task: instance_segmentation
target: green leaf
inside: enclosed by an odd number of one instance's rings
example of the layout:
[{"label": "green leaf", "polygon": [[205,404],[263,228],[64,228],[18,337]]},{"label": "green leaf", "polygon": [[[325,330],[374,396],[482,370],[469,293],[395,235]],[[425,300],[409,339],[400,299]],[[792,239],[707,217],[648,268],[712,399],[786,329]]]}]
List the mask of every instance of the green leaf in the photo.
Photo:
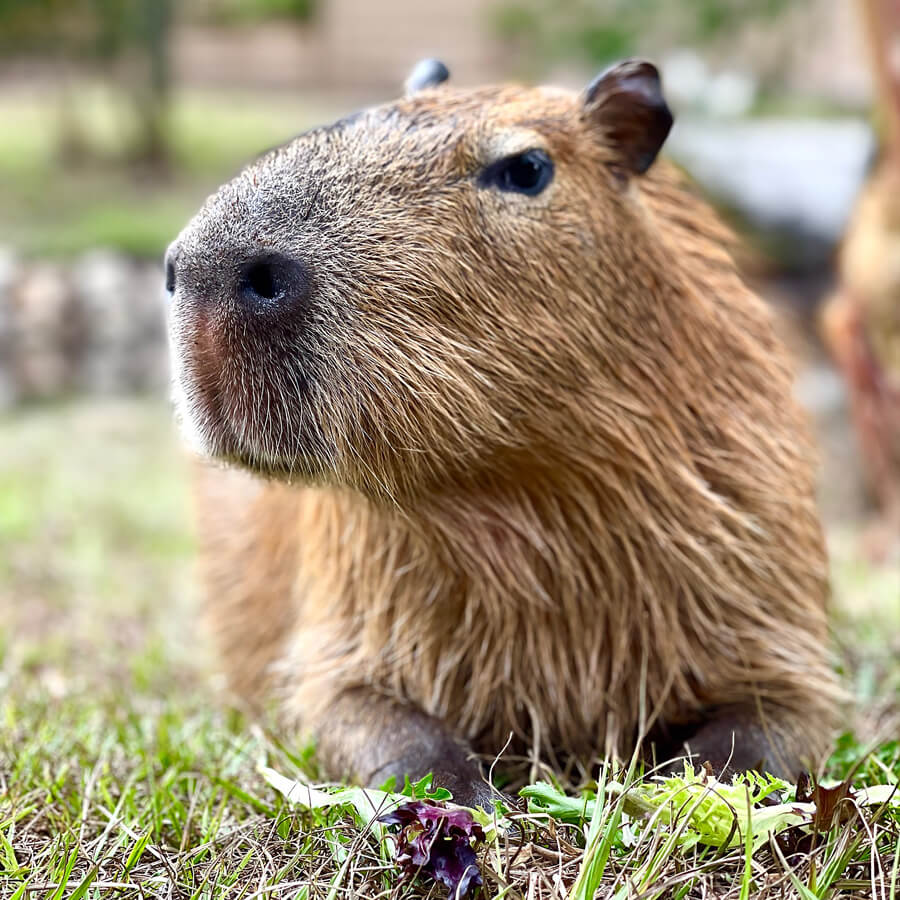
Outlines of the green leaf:
[{"label": "green leaf", "polygon": [[73,892],[68,896],[67,900],[82,900],[86,895],[88,889],[97,877],[98,872],[98,868],[95,864],[88,872]]},{"label": "green leaf", "polygon": [[537,782],[521,789],[518,794],[527,800],[529,813],[538,814],[545,814],[556,820],[570,824],[580,825],[594,816],[595,801],[587,795],[580,798],[569,797],[560,790],[546,782]]},{"label": "green leaf", "polygon": [[127,875],[139,861],[148,843],[152,833],[152,828],[148,828],[136,841],[126,860],[123,872]]}]

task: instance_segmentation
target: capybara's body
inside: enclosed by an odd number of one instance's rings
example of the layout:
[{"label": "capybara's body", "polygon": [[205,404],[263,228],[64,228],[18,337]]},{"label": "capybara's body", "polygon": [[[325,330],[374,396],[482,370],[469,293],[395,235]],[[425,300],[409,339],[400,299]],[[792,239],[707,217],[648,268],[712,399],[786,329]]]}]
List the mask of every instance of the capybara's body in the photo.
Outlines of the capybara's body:
[{"label": "capybara's body", "polygon": [[791,391],[791,378],[765,306],[739,281],[714,218],[661,162],[649,168],[670,124],[651,66],[629,63],[600,78],[581,96],[549,89],[493,88],[465,91],[436,86],[306,135],[261,159],[212,198],[172,248],[169,265],[177,398],[195,445],[233,468],[200,467],[197,493],[208,612],[235,689],[245,696],[278,695],[288,722],[315,735],[327,770],[369,781],[433,770],[463,800],[480,799],[477,772],[466,752],[498,753],[506,743],[578,754],[629,753],[645,732],[685,740],[698,757],[740,768],[762,765],[788,775],[823,751],[836,693],[826,661],[826,559],[814,499],[812,454]]}]

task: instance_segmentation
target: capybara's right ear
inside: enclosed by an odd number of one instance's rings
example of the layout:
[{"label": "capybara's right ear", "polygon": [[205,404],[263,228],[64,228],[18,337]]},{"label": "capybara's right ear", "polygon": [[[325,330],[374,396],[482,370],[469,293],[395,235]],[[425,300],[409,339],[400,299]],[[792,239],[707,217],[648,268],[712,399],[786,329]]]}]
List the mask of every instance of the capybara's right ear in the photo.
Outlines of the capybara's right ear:
[{"label": "capybara's right ear", "polygon": [[603,140],[615,150],[617,167],[631,174],[643,174],[653,163],[673,124],[673,117],[663,96],[658,69],[647,61],[633,59],[616,64],[602,73],[589,84],[582,96],[582,117],[600,130]]},{"label": "capybara's right ear", "polygon": [[438,59],[423,59],[416,64],[404,83],[405,93],[409,96],[427,88],[436,87],[449,79],[450,74],[446,65]]}]

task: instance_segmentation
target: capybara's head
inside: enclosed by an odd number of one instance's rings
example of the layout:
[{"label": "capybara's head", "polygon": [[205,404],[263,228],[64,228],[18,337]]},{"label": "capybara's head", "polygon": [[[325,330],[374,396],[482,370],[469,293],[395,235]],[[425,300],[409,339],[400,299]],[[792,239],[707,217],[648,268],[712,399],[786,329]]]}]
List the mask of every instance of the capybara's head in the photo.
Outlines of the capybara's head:
[{"label": "capybara's head", "polygon": [[344,484],[381,497],[423,490],[450,477],[497,470],[510,460],[528,463],[569,440],[572,421],[598,370],[629,364],[621,349],[623,329],[644,330],[662,270],[673,267],[638,188],[673,123],[652,64],[632,61],[611,68],[578,94],[556,89],[503,87],[457,90],[442,84],[446,73],[438,63],[416,70],[407,97],[311,131],[260,158],[212,196],[168,251],[167,269],[176,399],[188,433],[203,452],[268,475]]}]

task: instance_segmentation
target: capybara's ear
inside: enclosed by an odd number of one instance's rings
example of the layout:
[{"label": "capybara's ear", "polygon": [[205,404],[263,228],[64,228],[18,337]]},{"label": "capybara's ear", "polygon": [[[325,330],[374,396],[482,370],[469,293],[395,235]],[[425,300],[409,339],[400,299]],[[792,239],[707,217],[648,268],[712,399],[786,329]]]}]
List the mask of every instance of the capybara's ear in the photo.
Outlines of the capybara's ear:
[{"label": "capybara's ear", "polygon": [[448,68],[443,62],[435,59],[423,59],[416,64],[405,81],[404,86],[406,95],[409,96],[427,88],[436,87],[449,79],[450,75]]},{"label": "capybara's ear", "polygon": [[582,117],[602,131],[603,139],[615,150],[618,166],[632,174],[643,174],[653,163],[669,132],[674,119],[662,93],[660,78],[657,68],[647,61],[632,59],[616,64],[596,77],[584,91]]}]

